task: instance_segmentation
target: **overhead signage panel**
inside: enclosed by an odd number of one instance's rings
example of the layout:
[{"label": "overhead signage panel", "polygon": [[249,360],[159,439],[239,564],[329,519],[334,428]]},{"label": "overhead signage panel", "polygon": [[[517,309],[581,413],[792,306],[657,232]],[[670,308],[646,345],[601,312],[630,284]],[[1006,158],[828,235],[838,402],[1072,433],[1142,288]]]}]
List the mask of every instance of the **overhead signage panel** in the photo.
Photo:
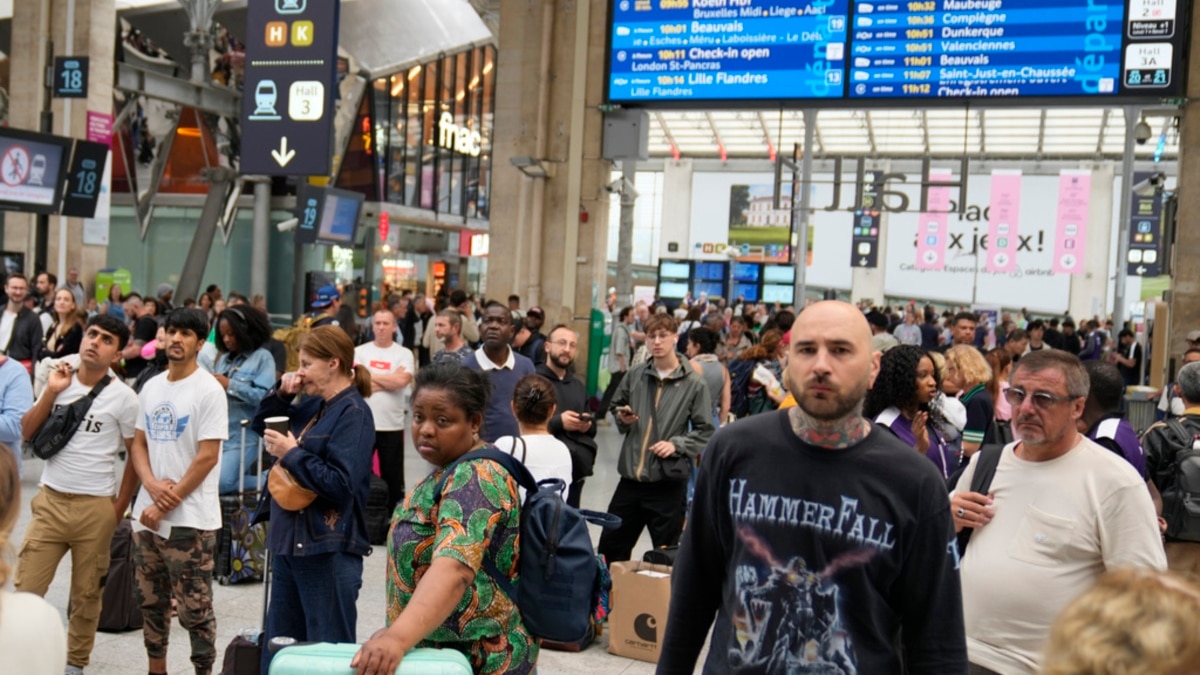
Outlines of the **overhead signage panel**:
[{"label": "overhead signage panel", "polygon": [[615,0],[612,26],[609,94],[612,101],[690,100],[800,98],[841,98],[844,94],[844,67],[848,0]]},{"label": "overhead signage panel", "polygon": [[244,174],[292,175],[305,176],[328,174],[332,155],[332,122],[336,89],[336,62],[339,0],[248,0],[245,90],[242,105],[242,146],[240,171]]},{"label": "overhead signage panel", "polygon": [[686,101],[832,102],[911,98],[955,100],[959,99],[1168,97],[1182,95],[1186,19],[1179,0],[614,0],[610,58],[609,98],[614,103],[647,104]]}]

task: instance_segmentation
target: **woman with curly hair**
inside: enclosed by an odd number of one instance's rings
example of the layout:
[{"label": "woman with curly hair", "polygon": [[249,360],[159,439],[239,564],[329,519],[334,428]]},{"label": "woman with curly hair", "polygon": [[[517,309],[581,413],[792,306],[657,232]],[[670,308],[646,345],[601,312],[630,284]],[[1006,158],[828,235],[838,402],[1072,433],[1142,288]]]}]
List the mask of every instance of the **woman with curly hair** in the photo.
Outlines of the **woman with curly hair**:
[{"label": "woman with curly hair", "polygon": [[880,364],[880,371],[866,397],[864,405],[864,416],[873,420],[929,458],[947,479],[958,467],[959,461],[955,447],[945,441],[938,429],[941,420],[939,411],[930,405],[939,392],[940,384],[934,360],[921,348],[909,345],[899,345],[883,353]]}]

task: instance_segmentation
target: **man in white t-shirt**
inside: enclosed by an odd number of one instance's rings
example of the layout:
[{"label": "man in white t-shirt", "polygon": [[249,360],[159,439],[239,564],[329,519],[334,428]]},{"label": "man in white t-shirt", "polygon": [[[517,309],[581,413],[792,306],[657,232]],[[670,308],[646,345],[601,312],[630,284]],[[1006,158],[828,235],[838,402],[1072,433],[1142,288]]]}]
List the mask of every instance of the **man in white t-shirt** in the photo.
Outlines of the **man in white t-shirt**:
[{"label": "man in white t-shirt", "polygon": [[1039,673],[1042,647],[1053,620],[1065,605],[1092,586],[1104,571],[1125,566],[1167,569],[1154,506],[1144,480],[1127,461],[1076,432],[1089,390],[1089,378],[1079,358],[1065,351],[1045,350],[1028,354],[1015,365],[1006,397],[1012,406],[1014,425],[1022,440],[1004,447],[987,495],[969,490],[982,453],[976,453],[951,496],[951,508],[956,530],[975,528],[961,560],[963,605],[972,675]]},{"label": "man in white t-shirt", "polygon": [[381,309],[374,314],[372,324],[375,340],[355,348],[355,367],[366,367],[371,374],[372,394],[367,400],[375,421],[376,443],[380,472],[389,489],[389,503],[393,505],[403,499],[405,488],[403,461],[404,449],[404,433],[411,393],[411,386],[415,366],[412,351],[395,342],[396,318],[391,311]]},{"label": "man in white t-shirt", "polygon": [[218,490],[219,466],[222,441],[227,439],[227,399],[224,391],[211,374],[199,368],[197,358],[209,330],[208,318],[200,309],[188,308],[173,311],[164,322],[168,370],[146,382],[141,392],[131,457],[142,486],[134,506],[134,551],[138,597],[143,613],[143,632],[151,673],[165,673],[172,596],[176,597],[179,622],[191,634],[191,661],[197,673],[210,673],[216,658],[216,622],[212,604],[212,581],[217,534],[222,524]]},{"label": "man in white t-shirt", "polygon": [[32,517],[21,548],[15,580],[15,590],[45,596],[63,556],[71,551],[72,571],[66,674],[80,673],[89,663],[101,607],[101,579],[110,562],[110,541],[118,523],[128,507],[137,483],[132,464],[127,463],[118,489],[115,472],[118,451],[132,444],[137,410],[137,395],[120,380],[109,376],[109,369],[130,337],[129,329],[117,318],[101,314],[90,318],[80,346],[78,371],[63,361],[50,373],[44,393],[21,420],[24,439],[33,439],[55,410],[87,396],[105,377],[109,378],[88,409],[87,415],[63,448],[47,460],[41,476],[41,489],[31,502]]}]

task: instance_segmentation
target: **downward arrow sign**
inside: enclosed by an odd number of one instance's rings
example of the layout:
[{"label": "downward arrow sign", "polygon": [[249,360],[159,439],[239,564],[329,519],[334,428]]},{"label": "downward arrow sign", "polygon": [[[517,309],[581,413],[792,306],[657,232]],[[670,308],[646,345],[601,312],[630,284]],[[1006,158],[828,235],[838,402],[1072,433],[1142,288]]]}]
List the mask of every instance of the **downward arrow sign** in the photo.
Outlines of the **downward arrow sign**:
[{"label": "downward arrow sign", "polygon": [[863,257],[859,259],[859,266],[865,267],[867,265],[868,261],[865,257]]},{"label": "downward arrow sign", "polygon": [[296,156],[295,150],[289,150],[287,143],[287,138],[285,135],[281,140],[279,149],[270,151],[272,156],[282,169]]}]

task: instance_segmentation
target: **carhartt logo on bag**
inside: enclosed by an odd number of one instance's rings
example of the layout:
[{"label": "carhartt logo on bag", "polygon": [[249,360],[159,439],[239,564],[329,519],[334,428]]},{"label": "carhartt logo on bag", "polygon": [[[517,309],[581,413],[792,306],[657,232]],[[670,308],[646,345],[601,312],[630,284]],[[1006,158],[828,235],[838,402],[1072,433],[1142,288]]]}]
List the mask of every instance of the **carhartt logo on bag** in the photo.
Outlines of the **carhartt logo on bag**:
[{"label": "carhartt logo on bag", "polygon": [[643,640],[649,642],[657,643],[657,621],[653,615],[643,613],[637,616],[633,624],[633,629],[636,635]]}]

